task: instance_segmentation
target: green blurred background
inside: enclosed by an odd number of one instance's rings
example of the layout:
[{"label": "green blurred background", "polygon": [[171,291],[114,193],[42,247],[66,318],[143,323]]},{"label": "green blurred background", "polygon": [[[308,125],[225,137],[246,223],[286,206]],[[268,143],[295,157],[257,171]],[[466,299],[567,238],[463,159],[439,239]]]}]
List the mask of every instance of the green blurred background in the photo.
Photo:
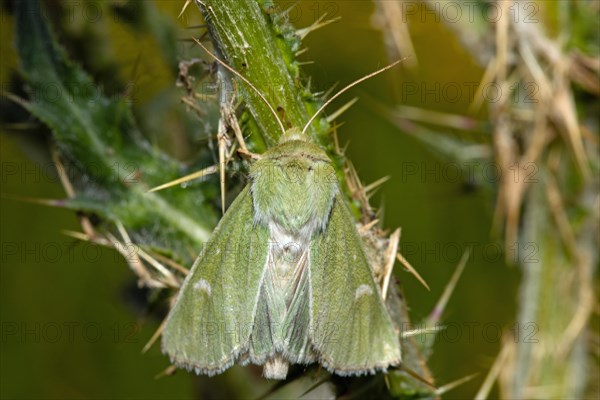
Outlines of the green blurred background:
[{"label": "green blurred background", "polygon": [[[141,351],[160,323],[146,309],[127,263],[114,251],[76,242],[60,232],[81,229],[74,212],[13,200],[14,195],[38,198],[61,198],[66,196],[53,170],[42,128],[35,130],[18,114],[23,112],[3,100],[1,146],[2,177],[1,220],[1,323],[0,398],[189,398],[213,381],[193,379],[185,372],[158,379],[153,378],[169,365],[156,346],[142,356]],[[405,256],[432,287],[430,293],[400,267],[396,269],[415,323],[427,316],[442,292],[464,250],[471,245],[474,250],[445,314],[444,322],[450,329],[438,337],[430,364],[439,385],[477,372],[480,376],[443,396],[447,398],[472,398],[502,344],[500,334],[514,322],[518,270],[505,265],[492,229],[493,194],[462,179],[446,179],[441,171],[449,165],[420,142],[402,132],[378,112],[377,102],[391,106],[398,103],[464,115],[472,98],[464,94],[454,101],[439,95],[406,94],[415,84],[433,91],[452,83],[463,85],[479,82],[483,73],[444,26],[433,16],[415,16],[410,23],[418,69],[399,68],[369,81],[345,95],[331,107],[330,112],[356,95],[360,100],[337,121],[345,123],[337,131],[342,144],[348,144],[347,153],[364,183],[369,183],[388,175],[392,178],[374,196],[372,204],[383,209],[383,226],[390,229],[402,228],[401,245]],[[186,124],[178,119],[185,107],[177,102],[181,92],[175,88],[175,72],[156,38],[149,36],[142,26],[138,31],[111,12],[111,6],[123,2],[45,2],[55,29],[70,55],[92,73],[107,93],[119,93],[117,82],[133,84],[133,105],[139,125],[152,143],[165,146],[173,154],[187,156],[170,136]],[[324,13],[341,19],[310,34],[303,43],[308,49],[300,59],[313,62],[304,66],[305,77],[311,76],[314,88],[325,91],[337,82],[338,88],[390,62],[381,32],[373,27],[373,3],[365,1],[329,2],[300,2],[289,16],[296,27],[308,26]],[[13,91],[12,82],[18,78],[18,64],[13,46],[13,22],[10,3],[2,2],[0,82],[4,90]],[[180,19],[176,19],[184,1],[151,1],[146,7],[173,25],[176,39],[200,35],[202,29],[184,29],[201,23],[200,13],[192,4]],[[183,60],[196,52],[188,41],[172,42],[173,58]],[[489,137],[470,138],[487,144]]]}]

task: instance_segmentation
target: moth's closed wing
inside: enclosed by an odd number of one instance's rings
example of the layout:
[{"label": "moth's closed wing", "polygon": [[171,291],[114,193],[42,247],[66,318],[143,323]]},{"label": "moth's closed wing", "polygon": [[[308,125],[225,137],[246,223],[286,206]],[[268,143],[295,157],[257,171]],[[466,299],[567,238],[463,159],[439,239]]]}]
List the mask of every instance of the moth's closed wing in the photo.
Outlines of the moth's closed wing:
[{"label": "moth's closed wing", "polygon": [[311,340],[322,364],[328,369],[340,375],[360,375],[374,372],[400,363],[401,356],[399,339],[381,297],[380,289],[376,283],[364,249],[364,245],[354,224],[354,219],[340,195],[337,193],[326,230],[314,236],[310,249]]},{"label": "moth's closed wing", "polygon": [[254,223],[252,197],[248,185],[239,195],[224,215],[202,253],[198,258],[182,286],[176,303],[167,320],[163,335],[162,345],[163,351],[169,355],[174,364],[196,372],[211,375],[220,373],[231,366],[239,356],[244,356],[248,351],[255,309],[258,299],[260,283],[268,252],[268,232],[266,227]]}]

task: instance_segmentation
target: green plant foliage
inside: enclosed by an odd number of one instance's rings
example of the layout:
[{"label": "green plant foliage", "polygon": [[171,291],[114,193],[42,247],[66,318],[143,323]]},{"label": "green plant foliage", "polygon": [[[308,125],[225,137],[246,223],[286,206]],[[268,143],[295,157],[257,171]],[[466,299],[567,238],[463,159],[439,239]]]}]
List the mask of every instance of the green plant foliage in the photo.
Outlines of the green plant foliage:
[{"label": "green plant foliage", "polygon": [[211,201],[216,193],[210,188],[193,186],[185,190],[147,193],[148,189],[181,176],[186,170],[183,165],[146,141],[139,132],[126,96],[106,97],[82,69],[67,59],[65,53],[55,42],[37,1],[29,0],[17,3],[17,44],[21,66],[29,89],[29,100],[19,99],[18,102],[50,128],[61,158],[75,191],[75,196],[64,201],[61,205],[89,214],[94,214],[113,223],[122,223],[135,243],[164,252],[180,262],[189,264],[196,249],[209,238],[210,231],[216,220]]}]

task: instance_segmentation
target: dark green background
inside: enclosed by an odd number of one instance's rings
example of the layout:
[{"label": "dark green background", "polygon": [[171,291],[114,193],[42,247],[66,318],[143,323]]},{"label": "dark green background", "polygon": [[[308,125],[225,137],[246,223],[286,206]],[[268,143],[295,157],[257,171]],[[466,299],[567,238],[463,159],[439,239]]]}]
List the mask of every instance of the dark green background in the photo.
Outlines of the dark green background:
[{"label": "dark green background", "polygon": [[[180,398],[192,396],[194,383],[185,372],[157,380],[153,377],[169,365],[157,346],[142,356],[140,351],[160,323],[134,301],[135,278],[116,251],[75,242],[60,231],[81,229],[73,212],[12,200],[9,195],[56,198],[65,196],[61,185],[53,176],[45,147],[27,131],[4,121],[0,146],[2,166],[1,233],[1,326],[0,397],[5,398]],[[498,329],[509,329],[514,317],[517,270],[504,264],[492,231],[493,195],[482,188],[466,191],[462,180],[450,182],[440,173],[448,164],[418,141],[402,133],[378,113],[369,99],[391,105],[397,102],[440,111],[465,114],[470,100],[466,93],[454,103],[432,93],[423,103],[417,96],[402,95],[408,84],[424,85],[431,90],[452,83],[477,83],[483,75],[453,36],[436,18],[419,16],[410,20],[418,66],[413,72],[401,67],[371,80],[342,97],[330,108],[330,112],[356,95],[362,99],[337,121],[345,124],[337,131],[342,144],[349,143],[347,153],[366,184],[388,174],[391,178],[373,199],[373,205],[383,207],[383,224],[388,229],[402,228],[401,242],[407,258],[428,282],[432,292],[428,292],[410,275],[397,266],[396,275],[402,283],[415,322],[428,315],[452,273],[463,250],[471,244],[475,249],[446,311],[444,322],[452,329],[438,338],[430,364],[440,385],[473,373],[481,374],[472,381],[447,394],[445,398],[472,398],[499,350]],[[307,76],[312,76],[315,89],[326,90],[336,82],[339,87],[389,62],[381,32],[372,27],[373,4],[366,1],[326,2],[301,1],[291,20],[298,28],[309,25],[324,12],[342,19],[309,35],[304,43],[308,50],[301,59],[315,62],[303,68]],[[174,88],[174,77],[166,68],[152,38],[142,36],[112,21],[105,24],[124,80],[135,76],[135,106],[140,116],[145,114],[159,95]],[[3,8],[1,19],[1,82],[4,90],[18,68],[13,47],[12,16]],[[181,28],[201,22],[199,12],[192,4],[182,19],[175,20],[183,1],[154,1],[155,6]],[[169,143],[169,116],[162,118],[164,132],[153,132],[154,143]],[[184,58],[189,43],[173,43]],[[199,31],[179,29],[178,38],[188,37]],[[85,8],[74,7],[75,20],[85,14]],[[419,175],[424,169],[438,171],[436,175]],[[415,165],[418,169],[417,175],[404,176]],[[481,143],[489,142],[489,137],[475,137]],[[112,18],[106,13],[97,18]]]}]

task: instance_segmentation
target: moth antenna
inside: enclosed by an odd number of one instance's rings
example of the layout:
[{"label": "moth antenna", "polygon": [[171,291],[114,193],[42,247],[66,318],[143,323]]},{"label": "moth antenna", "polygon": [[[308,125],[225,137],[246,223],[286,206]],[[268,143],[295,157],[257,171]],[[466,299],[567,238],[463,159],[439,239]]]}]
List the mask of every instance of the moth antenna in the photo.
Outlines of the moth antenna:
[{"label": "moth antenna", "polygon": [[256,92],[261,99],[267,106],[276,119],[283,133],[287,132],[283,124],[278,115],[274,109],[264,96],[250,81],[237,71],[220,59],[214,54],[207,49],[201,42],[194,38],[192,39],[207,53],[220,64],[232,73],[243,81]]},{"label": "moth antenna", "polygon": [[302,130],[302,134],[305,134],[308,128],[318,115],[334,100],[343,93],[349,89],[364,81],[381,73],[387,70],[392,68],[409,57],[405,57],[389,65],[371,73],[353,82],[345,87],[339,91],[322,105],[313,115],[306,124]]}]

